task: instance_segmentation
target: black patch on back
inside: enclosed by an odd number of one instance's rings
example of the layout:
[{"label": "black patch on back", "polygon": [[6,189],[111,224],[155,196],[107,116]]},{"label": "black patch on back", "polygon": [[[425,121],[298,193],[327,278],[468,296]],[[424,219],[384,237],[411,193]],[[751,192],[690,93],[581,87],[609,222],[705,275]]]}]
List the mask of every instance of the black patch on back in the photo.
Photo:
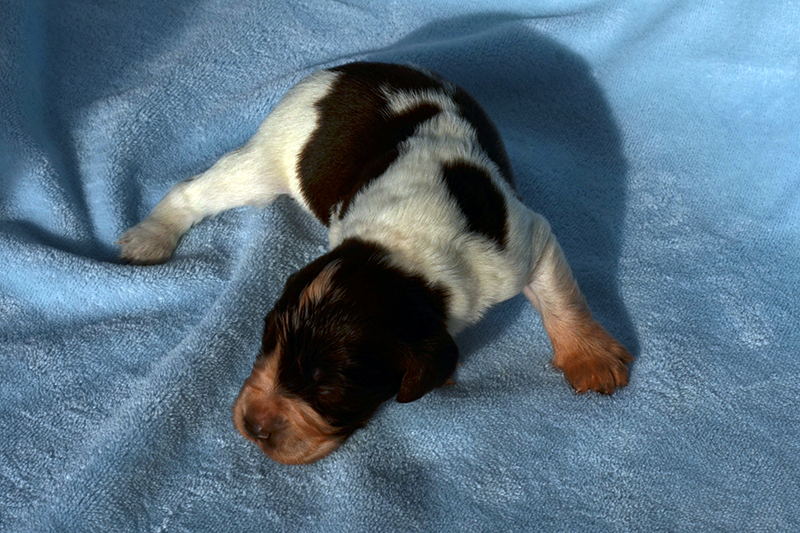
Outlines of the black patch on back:
[{"label": "black patch on back", "polygon": [[[281,343],[278,381],[282,390],[307,402],[346,436],[364,425],[380,404],[396,395],[399,401],[413,400],[437,386],[441,386],[454,371],[459,351],[446,329],[446,292],[387,264],[388,252],[381,246],[350,238],[288,279],[284,292],[267,318],[263,344],[269,347]],[[325,267],[335,261],[338,265],[330,278],[329,288],[313,306],[300,306],[298,302],[303,291]]]},{"label": "black patch on back", "polygon": [[342,202],[340,215],[344,214],[352,199],[368,182],[384,173],[399,155],[399,145],[414,134],[417,127],[441,111],[434,104],[423,104],[398,115],[389,113],[388,103],[380,88],[385,88],[391,91],[433,88],[442,88],[440,83],[413,69],[396,65],[361,63],[355,63],[331,69],[342,74],[335,82],[330,93],[316,104],[319,114],[319,126],[301,153],[298,170],[304,195],[315,215],[325,224],[329,224],[332,208]]},{"label": "black patch on back", "polygon": [[[429,74],[407,66],[389,64],[359,62],[343,65],[330,70],[341,74],[328,95],[315,104],[319,112],[319,126],[302,151],[298,165],[299,175],[304,196],[316,217],[328,226],[333,208],[341,203],[337,216],[343,216],[356,194],[372,180],[382,175],[399,155],[400,145],[415,133],[417,127],[442,111],[438,106],[426,102],[398,115],[390,114],[382,88],[392,93],[426,90],[435,90],[452,97],[461,115],[475,128],[480,146],[499,169],[502,177],[515,189],[513,172],[499,132],[481,106],[465,91],[435,74]],[[484,172],[474,167],[463,172],[457,164],[452,181],[461,181],[457,174],[465,174],[470,182],[482,182],[481,189],[487,193],[487,203],[475,202],[468,198],[474,193],[458,184],[448,185],[470,221],[470,228],[502,243],[505,214],[503,199]],[[503,208],[494,214],[489,214],[489,204]]]},{"label": "black patch on back", "polygon": [[501,247],[505,246],[507,212],[503,196],[497,189],[486,171],[468,163],[456,163],[443,166],[443,179],[450,193],[456,201],[460,209],[466,218],[469,231],[481,234],[497,243]]},{"label": "black patch on back", "polygon": [[464,89],[433,72],[427,73],[408,66],[380,63],[358,62],[331,69],[336,72],[343,72],[369,86],[377,87],[383,84],[397,90],[408,91],[432,89],[441,91],[450,96],[457,105],[460,113],[476,130],[479,144],[488,156],[498,167],[504,179],[515,189],[513,170],[502,139],[494,123],[480,104]]}]

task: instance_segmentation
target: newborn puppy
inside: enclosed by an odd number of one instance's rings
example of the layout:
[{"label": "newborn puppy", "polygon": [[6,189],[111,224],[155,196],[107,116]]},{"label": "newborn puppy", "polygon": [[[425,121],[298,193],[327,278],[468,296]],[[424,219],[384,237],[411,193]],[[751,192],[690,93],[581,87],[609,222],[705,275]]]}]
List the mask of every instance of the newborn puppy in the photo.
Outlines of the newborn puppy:
[{"label": "newborn puppy", "polygon": [[457,364],[458,350],[452,336],[477,321],[490,307],[523,292],[540,313],[554,350],[554,362],[578,393],[593,390],[608,394],[627,384],[628,351],[595,322],[546,219],[524,207],[516,193],[510,164],[497,130],[480,106],[462,89],[432,73],[405,66],[369,63],[354,63],[314,73],[299,83],[282,99],[248,143],[221,158],[211,169],[172,188],[144,221],[124,233],[119,240],[122,258],[139,265],[167,261],[182,234],[202,218],[242,205],[264,205],[287,193],[328,228],[331,251],[289,278],[282,296],[266,318],[262,349],[232,409],[235,428],[273,460],[288,464],[309,463],[327,455],[370,418],[380,404],[394,397],[399,402],[412,402],[449,379]]}]

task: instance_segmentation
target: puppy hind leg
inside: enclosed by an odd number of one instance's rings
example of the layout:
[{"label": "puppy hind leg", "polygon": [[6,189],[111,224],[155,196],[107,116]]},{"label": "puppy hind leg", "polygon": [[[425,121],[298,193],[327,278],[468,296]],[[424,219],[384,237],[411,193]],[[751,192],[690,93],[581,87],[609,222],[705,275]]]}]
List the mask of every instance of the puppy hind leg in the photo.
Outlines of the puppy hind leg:
[{"label": "puppy hind leg", "polygon": [[257,204],[266,205],[279,195],[288,191],[285,181],[269,159],[270,154],[257,134],[248,144],[225,155],[205,172],[175,185],[153,209],[145,220],[123,233],[117,242],[121,249],[120,258],[134,264],[155,264],[167,261],[171,256],[181,236],[194,224],[205,218],[235,207]]},{"label": "puppy hind leg", "polygon": [[583,295],[580,290],[561,249],[544,218],[535,215],[536,234],[534,248],[538,253],[530,281],[522,291],[540,313],[546,331],[554,349],[553,365],[562,370],[566,378],[578,393],[593,390],[610,395],[616,387],[622,387],[628,384],[628,372],[626,364],[634,360],[627,349],[615,339],[594,319]]}]

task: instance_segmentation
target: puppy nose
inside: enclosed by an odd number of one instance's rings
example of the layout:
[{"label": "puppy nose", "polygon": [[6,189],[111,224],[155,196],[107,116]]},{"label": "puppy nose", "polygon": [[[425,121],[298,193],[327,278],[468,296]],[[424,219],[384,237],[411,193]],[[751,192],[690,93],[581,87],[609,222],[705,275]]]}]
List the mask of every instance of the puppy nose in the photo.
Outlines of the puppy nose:
[{"label": "puppy nose", "polygon": [[249,435],[258,440],[267,440],[281,429],[284,424],[280,418],[276,417],[263,420],[259,420],[254,417],[245,416],[243,421],[245,429]]}]

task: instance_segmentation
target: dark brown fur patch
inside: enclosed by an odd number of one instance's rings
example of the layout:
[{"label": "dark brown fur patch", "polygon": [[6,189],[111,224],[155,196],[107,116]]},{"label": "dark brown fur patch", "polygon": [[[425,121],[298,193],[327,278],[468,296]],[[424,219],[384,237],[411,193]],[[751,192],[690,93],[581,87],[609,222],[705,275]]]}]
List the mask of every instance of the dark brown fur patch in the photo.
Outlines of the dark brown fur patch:
[{"label": "dark brown fur patch", "polygon": [[460,210],[466,218],[468,230],[482,235],[493,241],[499,246],[505,246],[506,234],[506,206],[502,195],[497,189],[486,171],[469,163],[455,163],[443,166],[443,179],[451,195],[456,201]]},{"label": "dark brown fur patch", "polygon": [[373,63],[351,63],[331,70],[340,74],[329,93],[316,104],[319,114],[319,125],[302,151],[298,164],[298,172],[304,197],[318,219],[328,226],[335,208],[337,217],[343,216],[357,193],[372,180],[382,175],[399,156],[401,144],[415,133],[418,127],[442,111],[439,107],[430,103],[422,103],[401,113],[392,113],[385,94],[390,93],[436,90],[450,96],[456,104],[461,115],[475,128],[479,145],[500,170],[501,176],[514,188],[513,172],[499,133],[484,110],[466,91],[437,77],[407,66]]},{"label": "dark brown fur patch", "polygon": [[406,77],[413,76],[414,82],[425,80],[424,76],[410,68],[383,65],[390,68],[377,73],[371,69],[358,69],[350,65],[333,70],[342,73],[333,86],[329,94],[316,104],[319,114],[319,126],[303,150],[298,166],[303,194],[316,217],[325,224],[329,224],[332,211],[339,204],[339,217],[345,213],[353,197],[369,182],[383,174],[399,155],[400,144],[413,135],[417,127],[441,111],[436,105],[422,104],[399,114],[391,114],[386,98],[381,92],[381,88],[392,89],[414,85]]},{"label": "dark brown fur patch", "polygon": [[[348,240],[328,254],[313,262],[290,279],[265,328],[264,346],[280,345],[281,364],[277,379],[280,389],[310,405],[345,436],[364,425],[380,404],[396,395],[399,401],[412,401],[445,382],[452,373],[458,358],[458,349],[446,329],[445,292],[430,286],[419,277],[409,275],[389,265],[387,252],[379,246],[356,240]],[[300,304],[302,297],[323,272],[328,272],[325,291],[305,305]]]}]

